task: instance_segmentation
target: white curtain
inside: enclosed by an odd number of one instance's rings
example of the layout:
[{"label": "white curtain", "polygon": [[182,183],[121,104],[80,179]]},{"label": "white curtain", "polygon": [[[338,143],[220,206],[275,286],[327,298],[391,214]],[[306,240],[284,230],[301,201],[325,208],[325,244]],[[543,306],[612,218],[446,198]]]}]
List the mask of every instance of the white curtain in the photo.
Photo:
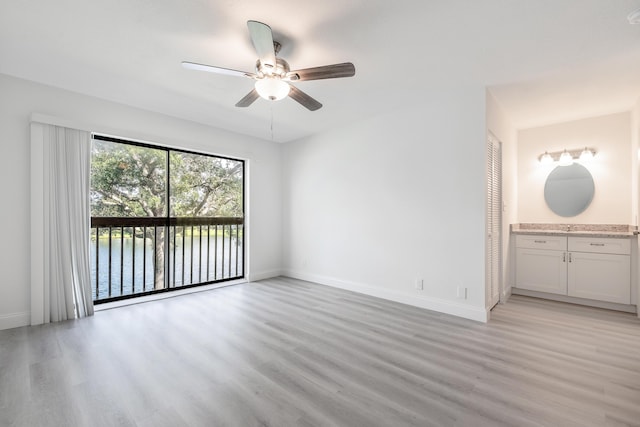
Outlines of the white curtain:
[{"label": "white curtain", "polygon": [[[33,306],[34,299],[32,294],[32,319],[41,317],[42,322],[53,322],[93,315],[93,305],[91,287],[90,258],[90,204],[89,206],[91,140],[89,132],[38,123],[35,130],[32,125],[32,150],[40,148],[42,152],[42,206],[43,210],[42,237],[43,248],[41,252],[42,270],[41,278],[42,284],[35,283],[37,292],[43,291],[35,300],[42,307]],[[42,310],[42,315],[34,311]],[[35,156],[32,151],[32,163]]]}]

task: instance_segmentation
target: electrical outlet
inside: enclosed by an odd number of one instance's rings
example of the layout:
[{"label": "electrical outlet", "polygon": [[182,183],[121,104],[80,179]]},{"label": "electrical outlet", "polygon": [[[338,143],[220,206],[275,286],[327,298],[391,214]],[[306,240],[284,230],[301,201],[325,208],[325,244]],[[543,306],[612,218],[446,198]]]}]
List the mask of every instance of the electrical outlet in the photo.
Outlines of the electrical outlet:
[{"label": "electrical outlet", "polygon": [[423,279],[416,279],[415,282],[415,289],[418,290],[423,290],[424,288],[424,283]]},{"label": "electrical outlet", "polygon": [[466,287],[458,286],[457,289],[457,298],[462,299],[467,299],[467,289]]}]

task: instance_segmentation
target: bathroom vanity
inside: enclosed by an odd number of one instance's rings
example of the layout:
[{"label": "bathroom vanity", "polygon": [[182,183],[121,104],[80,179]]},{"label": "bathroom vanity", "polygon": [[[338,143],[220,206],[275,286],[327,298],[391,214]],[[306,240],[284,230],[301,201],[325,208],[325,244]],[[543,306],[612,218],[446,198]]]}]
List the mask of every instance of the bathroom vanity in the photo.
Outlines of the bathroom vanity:
[{"label": "bathroom vanity", "polygon": [[[548,171],[544,186],[544,198],[548,211],[538,212],[534,215],[552,221],[557,219],[564,223],[520,223],[511,225],[510,248],[510,277],[512,293],[538,297],[637,313],[640,302],[638,275],[638,226],[607,224],[571,224],[569,218],[576,218],[578,222],[585,219],[584,215],[596,197],[596,180],[589,169],[592,165],[588,158],[577,157],[577,151],[570,153],[565,149],[558,160],[557,165]],[[594,149],[585,148],[583,152],[590,151],[593,159]],[[540,158],[541,162],[545,156],[552,157],[548,152]],[[569,157],[563,163],[562,156]]]},{"label": "bathroom vanity", "polygon": [[513,224],[512,230],[515,253],[515,281],[512,293],[553,299],[626,311],[635,312],[638,304],[638,292],[636,268],[637,246],[636,227],[621,225],[520,224]]}]

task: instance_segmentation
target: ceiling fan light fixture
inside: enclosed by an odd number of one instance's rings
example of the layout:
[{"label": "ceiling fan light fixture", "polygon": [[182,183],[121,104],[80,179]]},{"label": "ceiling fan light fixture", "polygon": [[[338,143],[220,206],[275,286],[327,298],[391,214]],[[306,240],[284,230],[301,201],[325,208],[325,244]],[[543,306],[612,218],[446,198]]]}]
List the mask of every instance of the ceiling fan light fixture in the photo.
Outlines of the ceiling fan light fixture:
[{"label": "ceiling fan light fixture", "polygon": [[288,96],[290,89],[289,84],[279,79],[270,77],[265,77],[265,78],[257,80],[255,84],[255,88],[259,95],[264,99],[268,100],[275,101],[283,99]]}]

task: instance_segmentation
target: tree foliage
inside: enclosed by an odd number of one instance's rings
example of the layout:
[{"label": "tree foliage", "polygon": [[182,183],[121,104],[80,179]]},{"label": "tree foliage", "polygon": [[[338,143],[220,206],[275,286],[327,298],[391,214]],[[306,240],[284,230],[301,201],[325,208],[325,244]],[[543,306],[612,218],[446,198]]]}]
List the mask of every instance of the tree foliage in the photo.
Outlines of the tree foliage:
[{"label": "tree foliage", "polygon": [[165,205],[166,195],[166,152],[147,148],[101,141],[94,141],[92,150],[91,171],[91,200],[92,216],[158,217],[166,215]]},{"label": "tree foliage", "polygon": [[162,150],[103,141],[94,141],[91,170],[91,198],[92,216],[158,217],[167,215],[167,156],[169,156],[170,206],[170,215],[183,217],[200,216],[211,216],[222,217],[243,215],[243,201],[242,186],[243,162],[228,159],[173,151],[168,152]]},{"label": "tree foliage", "polygon": [[242,202],[242,162],[227,159],[177,152],[172,152],[170,156],[171,206],[171,216],[199,216],[222,217],[242,216],[243,209]]}]

